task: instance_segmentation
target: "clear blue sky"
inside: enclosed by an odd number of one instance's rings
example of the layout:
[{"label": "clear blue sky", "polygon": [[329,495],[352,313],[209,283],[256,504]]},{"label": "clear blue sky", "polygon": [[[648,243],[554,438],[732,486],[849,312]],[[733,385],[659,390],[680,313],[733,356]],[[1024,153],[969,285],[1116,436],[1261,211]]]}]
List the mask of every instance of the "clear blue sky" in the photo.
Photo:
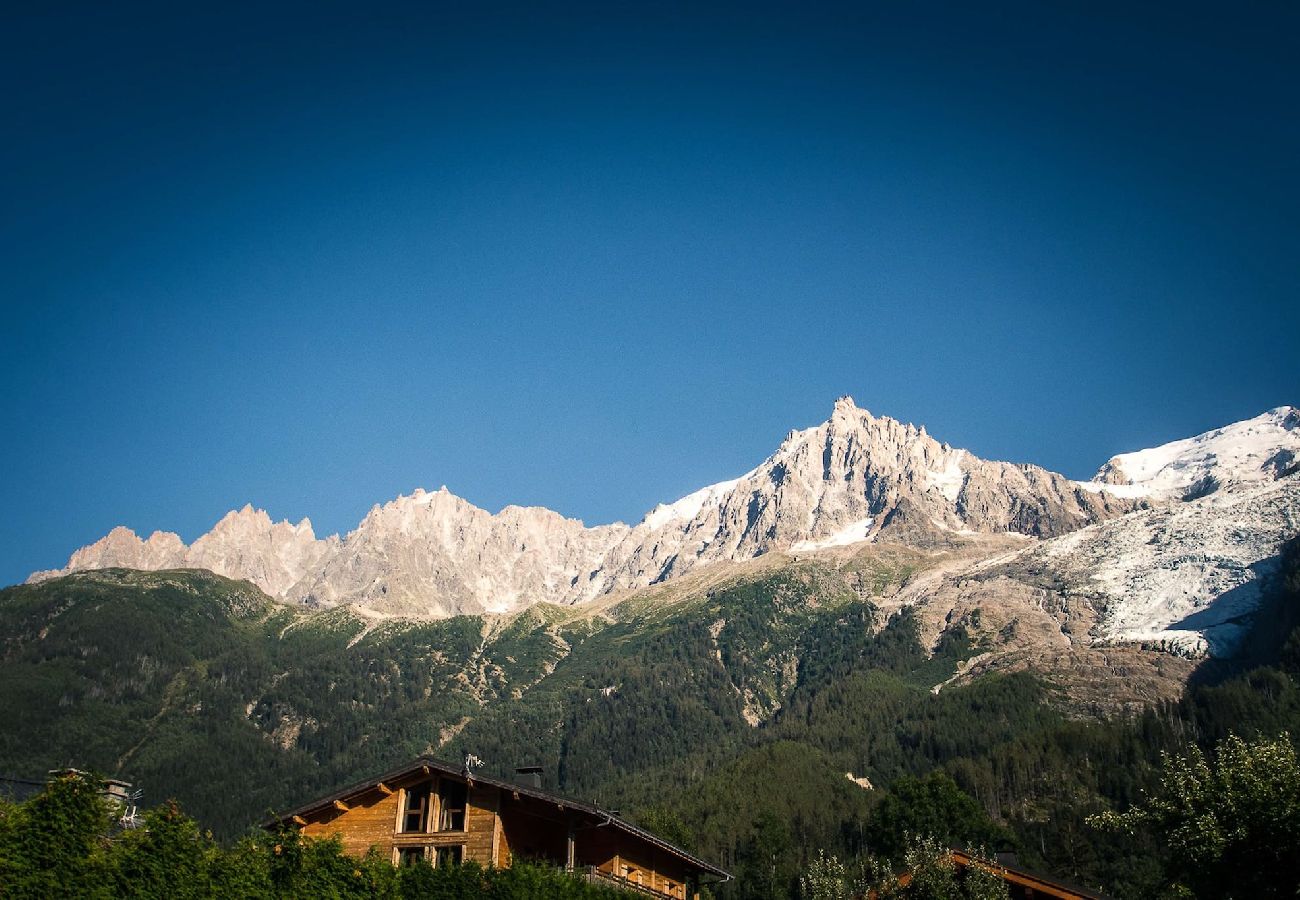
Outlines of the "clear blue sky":
[{"label": "clear blue sky", "polygon": [[30,4],[8,17],[0,41],[5,132],[0,147],[0,287],[3,291],[0,583],[55,565],[117,523],[195,538],[227,510],[251,501],[277,518],[311,516],[319,534],[350,530],[373,503],[442,483],[483,508],[539,503],[593,523],[625,518],[758,463],[790,429],[823,421],[840,393],[989,458],[1031,461],[1083,478],[1109,457],[1300,401],[1298,4],[1020,4],[761,5],[311,4]]}]

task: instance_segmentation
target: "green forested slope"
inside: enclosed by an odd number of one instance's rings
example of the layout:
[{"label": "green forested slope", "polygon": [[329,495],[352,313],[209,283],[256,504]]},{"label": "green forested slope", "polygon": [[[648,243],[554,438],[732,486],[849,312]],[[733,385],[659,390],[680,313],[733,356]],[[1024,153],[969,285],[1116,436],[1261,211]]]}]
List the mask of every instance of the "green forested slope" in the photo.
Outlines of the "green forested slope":
[{"label": "green forested slope", "polygon": [[[1071,720],[1057,710],[1052,689],[1028,674],[994,676],[933,692],[976,647],[959,623],[925,649],[907,612],[884,619],[871,597],[906,576],[910,562],[893,558],[832,570],[808,563],[715,587],[666,605],[633,600],[592,617],[540,606],[508,622],[463,618],[434,623],[381,622],[338,611],[307,613],[275,604],[250,586],[201,572],[97,572],[0,591],[0,774],[29,776],[69,764],[132,780],[154,804],[172,796],[219,835],[231,836],[267,814],[422,753],[479,755],[496,775],[528,762],[545,765],[547,786],[613,807],[734,870],[738,878],[721,892],[732,897],[786,896],[818,848],[849,858],[900,851],[904,832],[944,830],[943,839],[1014,845],[1025,862],[1123,896],[1151,896],[1163,877],[1161,848],[1144,835],[1121,838],[1086,825],[1090,814],[1127,807],[1152,785],[1161,751],[1210,744],[1227,734],[1300,733],[1300,642],[1267,641],[1250,673],[1218,672],[1179,701],[1131,718],[1103,722]],[[1290,548],[1270,628],[1287,633],[1296,623],[1299,552]]]}]

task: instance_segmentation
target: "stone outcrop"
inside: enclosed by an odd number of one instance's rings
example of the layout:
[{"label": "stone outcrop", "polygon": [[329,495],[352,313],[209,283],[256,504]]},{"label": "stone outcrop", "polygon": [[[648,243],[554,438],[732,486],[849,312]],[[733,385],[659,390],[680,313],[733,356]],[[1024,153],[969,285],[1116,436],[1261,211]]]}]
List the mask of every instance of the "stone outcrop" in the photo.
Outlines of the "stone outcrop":
[{"label": "stone outcrop", "polygon": [[[1142,509],[1150,503],[1129,483],[1111,486],[1131,459],[1119,456],[1097,481],[1078,483],[1036,466],[987,461],[934,439],[922,428],[872,414],[841,397],[826,423],[790,433],[774,453],[750,472],[652,510],[638,523],[590,527],[546,509],[509,506],[493,515],[442,489],[405,496],[374,508],[348,536],[317,540],[308,521],[273,523],[266,513],[249,507],[229,514],[188,548],[177,535],[159,531],[144,541],[123,527],[73,554],[65,570],[32,575],[31,581],[76,570],[119,566],[142,569],[196,567],[250,581],[282,600],[316,606],[352,604],[386,614],[429,617],[512,612],[542,601],[569,604],[662,582],[713,562],[746,560],[775,551],[805,552],[875,540],[932,548],[982,535],[1012,534],[1034,539],[1053,538]],[[1294,410],[1279,413],[1274,431],[1292,434]],[[1262,437],[1252,445],[1250,459],[1268,449]]]},{"label": "stone outcrop", "polygon": [[273,523],[267,513],[247,505],[242,510],[229,512],[207,533],[188,546],[174,533],[157,531],[144,541],[129,529],[119,526],[99,541],[75,551],[65,569],[35,573],[28,579],[29,583],[81,570],[115,568],[154,570],[185,568],[205,569],[226,577],[250,581],[272,597],[284,597],[293,585],[320,565],[339,545],[338,537],[316,540],[309,520],[304,519],[296,525],[285,522]]}]

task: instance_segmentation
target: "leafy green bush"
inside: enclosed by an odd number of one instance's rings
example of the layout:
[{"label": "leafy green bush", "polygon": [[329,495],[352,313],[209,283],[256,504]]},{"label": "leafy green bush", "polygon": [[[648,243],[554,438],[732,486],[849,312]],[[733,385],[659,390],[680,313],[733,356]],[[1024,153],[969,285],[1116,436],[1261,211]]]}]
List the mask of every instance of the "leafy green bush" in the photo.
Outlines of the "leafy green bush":
[{"label": "leafy green bush", "polygon": [[558,870],[523,863],[510,869],[484,869],[473,863],[435,868],[424,862],[398,869],[373,852],[360,859],[344,854],[338,839],[308,839],[293,829],[274,834],[251,834],[228,848],[221,847],[172,801],[145,814],[139,827],[123,831],[112,824],[98,779],[74,775],[53,779],[44,791],[22,804],[0,804],[0,896],[7,898],[155,898],[159,900],[203,900],[233,897],[262,900],[375,898],[379,900],[530,900],[537,897],[564,900],[616,900],[627,893],[607,886],[592,884]]},{"label": "leafy green bush", "polygon": [[1185,755],[1166,755],[1159,790],[1125,813],[1104,813],[1092,819],[1098,826],[1131,834],[1146,828],[1157,833],[1170,848],[1174,871],[1180,883],[1205,897],[1293,897],[1300,893],[1300,875],[1295,866],[1295,854],[1300,845],[1300,762],[1288,734],[1276,738],[1247,742],[1233,735],[1218,744],[1210,759],[1195,746]]}]

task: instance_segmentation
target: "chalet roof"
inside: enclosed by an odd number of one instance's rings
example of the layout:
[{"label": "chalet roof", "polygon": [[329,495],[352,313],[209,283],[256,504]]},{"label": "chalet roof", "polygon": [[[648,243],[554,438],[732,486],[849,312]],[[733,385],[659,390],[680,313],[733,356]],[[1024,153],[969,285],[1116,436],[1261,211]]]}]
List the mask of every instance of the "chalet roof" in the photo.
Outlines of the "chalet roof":
[{"label": "chalet roof", "polygon": [[476,785],[486,785],[553,804],[601,820],[610,826],[640,838],[703,871],[725,879],[732,878],[728,872],[692,854],[621,818],[613,811],[602,809],[597,805],[533,787],[474,773],[467,775],[462,766],[432,757],[421,756],[399,767],[356,783],[300,806],[263,823],[261,827],[270,828],[287,824],[296,816],[301,816],[374,789],[378,783],[401,779],[420,771],[425,767],[443,774],[465,779]]},{"label": "chalet roof", "polygon": [[1018,864],[1010,865],[1003,862],[986,860],[966,849],[959,847],[951,847],[950,851],[955,862],[961,865],[981,864],[1001,873],[1005,880],[1028,887],[1049,897],[1065,897],[1074,900],[1111,900],[1111,898],[1087,888],[1061,880],[1055,876],[1049,876],[1022,868]]}]

